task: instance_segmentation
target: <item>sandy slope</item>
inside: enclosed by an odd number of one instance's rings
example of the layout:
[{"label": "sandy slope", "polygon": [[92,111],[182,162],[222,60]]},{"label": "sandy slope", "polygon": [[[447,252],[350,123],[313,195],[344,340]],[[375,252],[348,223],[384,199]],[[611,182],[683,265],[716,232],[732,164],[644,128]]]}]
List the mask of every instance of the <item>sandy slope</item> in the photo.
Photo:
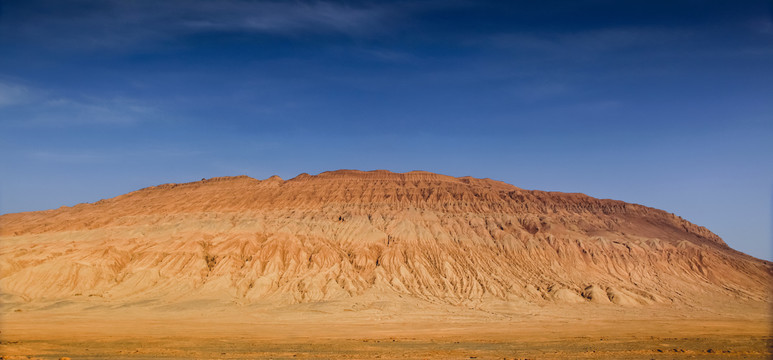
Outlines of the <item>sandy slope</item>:
[{"label": "sandy slope", "polygon": [[[397,174],[385,171],[364,172],[344,170],[312,176],[304,174],[287,181],[274,177],[262,181],[243,176],[210,179],[192,183],[159,185],[95,203],[46,211],[0,215],[0,286],[2,290],[3,338],[27,341],[31,338],[61,339],[62,331],[87,336],[91,330],[131,337],[212,335],[184,325],[205,323],[242,333],[271,333],[257,324],[285,324],[290,332],[316,324],[331,324],[327,329],[339,328],[341,339],[374,335],[361,329],[363,324],[388,324],[403,333],[434,324],[460,338],[482,324],[500,324],[493,328],[507,329],[507,324],[522,323],[544,330],[570,321],[568,328],[593,329],[594,323],[626,318],[630,321],[679,321],[674,331],[689,329],[688,322],[712,322],[729,335],[742,333],[743,323],[756,330],[758,354],[764,354],[773,276],[773,265],[730,249],[717,235],[672,214],[638,205],[575,194],[529,191],[489,179],[457,178],[424,172]],[[151,336],[140,331],[151,319],[163,319],[163,332]],[[24,348],[5,344],[8,355]]]}]

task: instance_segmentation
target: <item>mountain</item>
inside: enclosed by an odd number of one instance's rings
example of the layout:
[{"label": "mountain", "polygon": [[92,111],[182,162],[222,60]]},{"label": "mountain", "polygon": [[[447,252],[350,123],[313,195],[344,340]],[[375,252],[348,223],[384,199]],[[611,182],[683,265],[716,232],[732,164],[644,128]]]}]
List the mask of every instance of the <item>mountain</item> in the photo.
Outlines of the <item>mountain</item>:
[{"label": "mountain", "polygon": [[213,178],[190,183],[157,185],[103,201],[44,211],[0,215],[0,287],[5,304],[57,303],[116,304],[138,307],[211,301],[225,306],[306,304],[369,297],[387,313],[392,303],[407,299],[420,303],[493,309],[578,304],[594,307],[701,306],[721,311],[727,303],[771,303],[773,264],[731,249],[720,237],[675,215],[649,207],[612,200],[597,199],[581,194],[525,190],[499,181],[462,177],[458,178],[420,171],[408,172],[338,170],[315,175],[302,174],[286,181],[276,176],[261,181],[245,176]]}]

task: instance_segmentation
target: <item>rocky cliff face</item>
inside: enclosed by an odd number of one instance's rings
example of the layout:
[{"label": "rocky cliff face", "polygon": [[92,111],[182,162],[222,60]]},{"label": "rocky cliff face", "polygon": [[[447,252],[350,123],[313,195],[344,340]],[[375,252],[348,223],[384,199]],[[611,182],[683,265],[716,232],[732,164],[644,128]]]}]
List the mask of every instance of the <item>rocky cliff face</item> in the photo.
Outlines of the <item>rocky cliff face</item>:
[{"label": "rocky cliff face", "polygon": [[595,199],[584,195],[524,190],[492,179],[457,178],[424,172],[397,173],[341,170],[312,176],[305,173],[287,181],[274,177],[261,181],[244,176],[217,178],[190,183],[160,185],[94,203],[45,211],[0,215],[0,288],[5,297],[36,301],[104,299],[115,302],[138,303],[152,298],[172,302],[211,298],[238,303],[298,303],[342,299],[375,292],[416,298],[434,303],[473,304],[495,301],[513,303],[577,303],[626,305],[711,303],[714,298],[770,302],[773,265],[730,249],[716,234],[664,211],[619,201]]}]

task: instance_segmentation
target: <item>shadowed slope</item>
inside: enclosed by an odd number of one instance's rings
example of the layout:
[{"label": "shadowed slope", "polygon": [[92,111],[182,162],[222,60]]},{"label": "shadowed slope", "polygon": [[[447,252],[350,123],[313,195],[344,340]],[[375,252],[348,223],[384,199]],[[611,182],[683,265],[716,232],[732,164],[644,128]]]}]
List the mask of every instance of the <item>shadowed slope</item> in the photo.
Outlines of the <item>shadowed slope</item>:
[{"label": "shadowed slope", "polygon": [[771,264],[734,251],[712,232],[663,211],[620,201],[595,199],[584,195],[525,190],[490,179],[458,178],[418,171],[403,174],[341,170],[312,176],[304,173],[286,182],[275,176],[262,181],[243,176],[216,178],[191,183],[159,185],[95,203],[38,212],[1,215],[0,284],[4,294],[29,301],[78,300],[87,301],[176,303],[199,299],[223,302],[281,304],[341,299],[374,294],[387,298],[405,296],[431,302],[495,307],[499,304],[583,303],[640,306],[656,303],[717,306],[723,301],[770,301]]}]

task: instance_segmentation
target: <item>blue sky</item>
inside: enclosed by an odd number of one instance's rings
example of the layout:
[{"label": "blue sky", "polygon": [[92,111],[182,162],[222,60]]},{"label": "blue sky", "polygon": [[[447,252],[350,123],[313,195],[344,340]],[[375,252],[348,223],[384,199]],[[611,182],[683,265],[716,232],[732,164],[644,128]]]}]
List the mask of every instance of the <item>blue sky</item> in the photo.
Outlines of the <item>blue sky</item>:
[{"label": "blue sky", "polygon": [[772,259],[773,133],[773,10],[769,1],[519,1],[277,2],[226,0],[104,1],[3,0],[0,7],[0,213],[39,210],[95,201],[160,183],[193,181],[209,177],[244,174],[261,179],[277,174],[286,179],[303,172],[314,173],[343,168],[407,171],[419,169],[457,176],[492,177],[524,188],[573,192],[643,204],[676,213],[719,234],[735,248],[761,258]]}]

